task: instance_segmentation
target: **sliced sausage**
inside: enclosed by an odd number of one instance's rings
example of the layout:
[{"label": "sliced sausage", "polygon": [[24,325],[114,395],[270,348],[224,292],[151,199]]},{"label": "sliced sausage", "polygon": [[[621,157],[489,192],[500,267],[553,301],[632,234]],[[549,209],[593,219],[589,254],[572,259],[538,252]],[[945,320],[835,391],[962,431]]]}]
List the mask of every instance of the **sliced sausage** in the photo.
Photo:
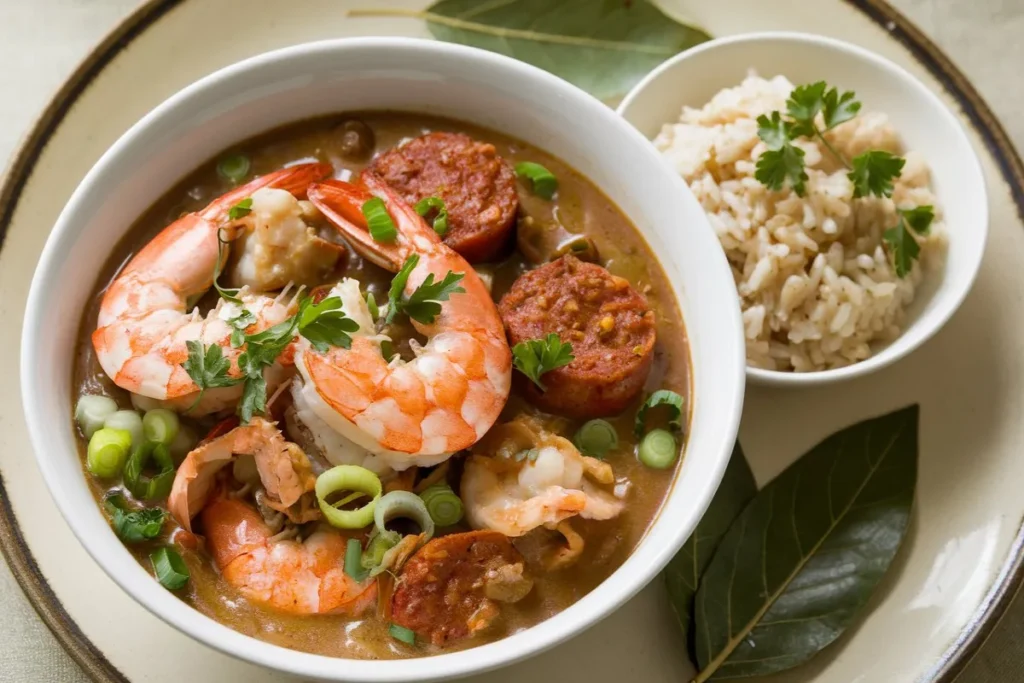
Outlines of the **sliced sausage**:
[{"label": "sliced sausage", "polygon": [[514,602],[524,597],[532,587],[532,582],[523,575],[524,560],[507,537],[497,531],[482,530],[449,535],[434,539],[417,551],[402,568],[392,601],[392,623],[408,628],[437,646],[472,635],[488,627],[500,613],[499,602]]},{"label": "sliced sausage", "polygon": [[377,157],[368,169],[381,177],[401,195],[406,202],[413,204],[427,197],[435,196],[443,199],[448,215],[448,230],[443,239],[445,243],[471,262],[488,261],[499,255],[509,241],[519,204],[513,167],[498,154],[493,144],[476,141],[461,133],[435,132],[414,139]]},{"label": "sliced sausage", "polygon": [[602,267],[567,255],[521,275],[500,302],[499,308],[511,345],[556,333],[563,342],[571,343],[575,360],[542,376],[545,392],[524,377],[519,378],[529,399],[537,406],[549,412],[582,419],[612,415],[622,412],[641,392],[652,365],[655,339],[655,317],[644,296],[634,290],[626,280],[611,274]]}]

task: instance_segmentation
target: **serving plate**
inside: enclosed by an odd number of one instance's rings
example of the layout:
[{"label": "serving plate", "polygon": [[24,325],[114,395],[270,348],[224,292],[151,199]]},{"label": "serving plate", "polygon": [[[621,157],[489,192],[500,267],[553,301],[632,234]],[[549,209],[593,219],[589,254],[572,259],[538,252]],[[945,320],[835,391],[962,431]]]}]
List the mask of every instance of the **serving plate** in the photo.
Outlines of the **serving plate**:
[{"label": "serving plate", "polygon": [[[817,0],[813,14],[799,0],[709,2],[677,1],[660,4],[699,23],[717,36],[755,30],[800,30],[836,36],[883,54],[910,70],[963,116],[983,163],[990,196],[991,231],[981,275],[961,310],[937,336],[907,359],[878,374],[834,388],[792,392],[751,388],[740,436],[758,480],[766,481],[822,436],[862,418],[915,402],[921,403],[921,467],[918,504],[908,541],[864,620],[809,665],[771,680],[788,682],[951,681],[992,628],[1014,592],[1021,566],[1020,528],[1024,505],[1017,482],[1024,480],[1022,405],[1024,371],[1018,321],[1024,311],[1024,170],[997,123],[960,74],[918,32],[879,0]],[[46,235],[74,187],[100,154],[139,117],[174,91],[221,66],[275,47],[343,35],[425,35],[423,24],[404,18],[348,19],[345,8],[373,3],[309,0],[298,9],[294,3],[243,1],[153,0],[134,13],[106,39],[57,95],[18,154],[0,191],[0,306],[7,320],[21,320],[29,279]],[[93,564],[56,511],[31,458],[15,385],[19,326],[9,325],[0,330],[0,375],[10,379],[0,402],[0,544],[15,575],[50,629],[96,681],[279,680],[273,674],[214,652],[163,624],[127,597]],[[534,659],[478,679],[495,683],[527,679],[602,682],[629,679],[684,682],[691,670],[676,636],[662,587],[655,583],[607,620],[573,640]],[[426,2],[394,2],[413,9]]]}]

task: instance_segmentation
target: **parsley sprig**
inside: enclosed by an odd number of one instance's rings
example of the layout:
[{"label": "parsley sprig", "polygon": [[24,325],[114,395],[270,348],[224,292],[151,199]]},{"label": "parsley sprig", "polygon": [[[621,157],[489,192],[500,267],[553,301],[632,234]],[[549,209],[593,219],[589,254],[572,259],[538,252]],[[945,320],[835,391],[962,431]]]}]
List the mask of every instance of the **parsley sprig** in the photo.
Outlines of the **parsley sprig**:
[{"label": "parsley sprig", "polygon": [[276,325],[252,334],[245,333],[245,329],[256,321],[256,317],[246,310],[228,322],[233,326],[231,345],[236,348],[246,347],[237,360],[240,376],[231,376],[231,364],[219,345],[214,344],[204,347],[200,341],[187,341],[188,359],[181,365],[200,390],[197,403],[207,389],[243,384],[243,395],[237,411],[243,422],[249,422],[254,415],[266,413],[266,384],[263,373],[298,335],[305,337],[317,351],[323,352],[332,346],[350,348],[352,340],[350,335],[359,329],[358,323],[343,314],[340,297],[331,297],[315,304],[308,296],[300,301],[296,314]]},{"label": "parsley sprig", "polygon": [[450,271],[439,281],[435,281],[433,273],[428,274],[425,280],[409,295],[403,294],[409,278],[419,261],[419,255],[414,253],[408,257],[403,266],[393,279],[389,291],[388,305],[385,323],[390,324],[398,313],[405,313],[412,319],[423,324],[431,324],[441,311],[440,302],[448,300],[451,294],[466,292],[458,283],[464,278],[464,274]]},{"label": "parsley sprig", "polygon": [[571,343],[562,343],[557,334],[549,333],[545,338],[529,340],[516,344],[512,349],[514,367],[524,374],[539,388],[544,392],[546,388],[540,379],[542,375],[550,371],[569,364],[575,359]]},{"label": "parsley sprig", "polygon": [[[800,197],[805,196],[807,179],[804,151],[792,143],[799,138],[816,138],[846,170],[853,187],[853,197],[892,197],[894,183],[901,175],[905,162],[903,158],[882,150],[869,150],[849,160],[830,143],[824,134],[857,116],[862,106],[853,91],[842,92],[823,81],[795,87],[786,103],[786,117],[778,111],[758,117],[758,135],[768,148],[756,162],[755,178],[772,190],[781,190],[787,182]],[[888,248],[897,275],[902,278],[909,273],[920,252],[920,247],[913,234],[927,235],[935,213],[930,205],[908,209],[899,209],[899,223],[883,232],[883,241]]]}]

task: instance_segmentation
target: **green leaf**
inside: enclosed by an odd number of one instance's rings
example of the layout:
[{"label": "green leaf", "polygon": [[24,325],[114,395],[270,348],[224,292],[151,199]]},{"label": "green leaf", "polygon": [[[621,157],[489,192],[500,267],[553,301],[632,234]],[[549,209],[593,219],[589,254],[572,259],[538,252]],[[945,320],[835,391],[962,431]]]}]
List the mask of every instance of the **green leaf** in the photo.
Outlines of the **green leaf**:
[{"label": "green leaf", "polygon": [[566,365],[575,360],[570,343],[563,343],[555,333],[549,333],[545,339],[528,340],[517,344],[512,349],[514,367],[524,374],[537,386],[544,392],[545,388],[539,377],[547,372]]},{"label": "green leaf", "polygon": [[787,102],[787,113],[793,120],[794,126],[794,136],[812,136],[814,132],[814,119],[824,106],[824,97],[827,85],[823,80],[815,83],[798,86],[793,90]]},{"label": "green leaf", "polygon": [[449,271],[441,281],[435,282],[433,273],[428,274],[422,284],[408,297],[403,297],[400,306],[403,311],[412,319],[423,324],[431,324],[442,309],[439,302],[448,300],[451,294],[466,292],[458,283],[464,278],[464,274]]},{"label": "green leaf", "polygon": [[773,111],[771,117],[762,114],[757,119],[758,127],[758,137],[768,146],[769,150],[776,151],[780,150],[789,143],[792,137],[789,128],[789,124],[783,119],[778,111]]},{"label": "green leaf", "polygon": [[778,150],[770,150],[761,154],[757,161],[755,173],[755,178],[769,188],[776,191],[781,190],[787,180],[800,197],[805,195],[805,184],[808,178],[805,168],[804,158],[805,154],[803,150],[790,144],[785,144]]},{"label": "green leaf", "polygon": [[908,226],[916,233],[923,236],[928,235],[934,218],[934,211],[932,205],[924,205],[910,209],[900,210],[900,213]]},{"label": "green leaf", "polygon": [[208,347],[204,348],[200,340],[191,340],[186,342],[188,353],[186,361],[181,364],[183,368],[200,390],[212,388],[232,386],[238,383],[238,379],[229,377],[230,361],[223,357],[223,352],[219,345],[212,344]]},{"label": "green leaf", "polygon": [[647,0],[560,0],[506,0],[499,2],[476,0],[441,0],[422,12],[398,9],[384,10],[373,8],[351,11],[349,16],[409,16],[423,19],[434,36],[441,40],[482,48],[521,60],[550,71],[604,100],[622,96],[653,68],[673,55],[712,38],[701,29],[682,23],[667,15]]},{"label": "green leaf", "polygon": [[230,343],[233,348],[239,348],[245,343],[245,332],[247,328],[257,322],[256,316],[246,309],[242,309],[239,315],[227,321],[232,330],[230,339]]},{"label": "green leaf", "polygon": [[734,520],[757,492],[757,486],[740,445],[737,441],[721,483],[707,510],[688,540],[667,566],[664,574],[671,606],[676,615],[691,653],[694,645],[694,635],[690,629],[693,602],[700,580],[720,541]]},{"label": "green leaf", "polygon": [[852,159],[852,170],[847,174],[854,186],[854,197],[858,198],[870,195],[889,197],[893,194],[893,182],[900,176],[905,160],[888,152],[877,150],[870,150]]},{"label": "green leaf", "polygon": [[902,213],[898,224],[893,228],[886,229],[883,234],[883,241],[887,246],[893,261],[893,265],[898,277],[903,278],[911,271],[914,261],[919,257],[920,247],[916,240],[907,228]]},{"label": "green leaf", "polygon": [[651,394],[637,412],[635,419],[634,432],[638,437],[643,435],[648,411],[659,406],[667,406],[669,417],[668,425],[677,430],[681,428],[681,419],[683,404],[683,397],[674,391],[668,390],[658,390]]},{"label": "green leaf", "polygon": [[400,308],[401,299],[409,277],[419,261],[419,254],[412,253],[407,259],[400,270],[393,278],[389,289],[388,308],[385,323],[390,324],[398,313]]},{"label": "green leaf", "polygon": [[916,405],[848,427],[822,441],[759,492],[727,531],[705,572],[695,599],[696,651],[700,673],[693,681],[768,675],[804,663],[841,634],[865,604],[895,556],[909,523],[917,473],[919,409]]},{"label": "green leaf", "polygon": [[104,507],[111,516],[115,532],[121,540],[130,543],[135,543],[156,538],[161,532],[166,515],[163,509],[157,508],[132,509],[120,493],[114,493],[104,498]]},{"label": "green leaf", "polygon": [[246,377],[241,400],[238,409],[238,415],[243,423],[248,423],[255,414],[266,414],[266,382],[262,372]]},{"label": "green leaf", "polygon": [[251,208],[253,201],[251,197],[246,197],[230,208],[228,214],[230,220],[237,220],[248,215],[251,211]]},{"label": "green leaf", "polygon": [[823,112],[825,124],[825,130],[829,130],[857,116],[861,108],[861,103],[855,100],[855,92],[847,91],[840,94],[837,88],[833,87],[825,93],[823,104]]}]

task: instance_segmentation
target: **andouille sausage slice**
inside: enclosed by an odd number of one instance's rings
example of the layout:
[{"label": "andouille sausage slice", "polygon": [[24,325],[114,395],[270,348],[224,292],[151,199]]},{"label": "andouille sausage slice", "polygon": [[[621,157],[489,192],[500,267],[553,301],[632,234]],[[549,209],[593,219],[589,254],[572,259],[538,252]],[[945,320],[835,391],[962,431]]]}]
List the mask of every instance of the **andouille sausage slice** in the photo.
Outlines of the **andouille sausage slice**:
[{"label": "andouille sausage slice", "polygon": [[521,275],[498,305],[511,345],[556,333],[563,342],[571,343],[575,359],[568,365],[543,374],[544,392],[527,379],[522,386],[533,404],[552,413],[584,419],[621,413],[642,390],[653,361],[655,337],[655,317],[644,296],[632,288],[627,281],[610,273],[602,267],[567,255]]},{"label": "andouille sausage slice", "polygon": [[448,213],[448,229],[443,239],[445,243],[471,262],[487,261],[497,257],[509,242],[519,203],[513,167],[498,154],[493,144],[477,141],[462,133],[434,132],[416,138],[377,157],[368,170],[381,177],[411,205],[430,196],[442,198]]},{"label": "andouille sausage slice", "polygon": [[391,623],[407,628],[438,646],[472,635],[487,628],[500,614],[499,603],[511,603],[523,598],[532,589],[532,581],[524,575],[524,560],[507,537],[496,531],[481,530],[448,535],[431,540],[411,557],[401,571],[392,601]]}]

